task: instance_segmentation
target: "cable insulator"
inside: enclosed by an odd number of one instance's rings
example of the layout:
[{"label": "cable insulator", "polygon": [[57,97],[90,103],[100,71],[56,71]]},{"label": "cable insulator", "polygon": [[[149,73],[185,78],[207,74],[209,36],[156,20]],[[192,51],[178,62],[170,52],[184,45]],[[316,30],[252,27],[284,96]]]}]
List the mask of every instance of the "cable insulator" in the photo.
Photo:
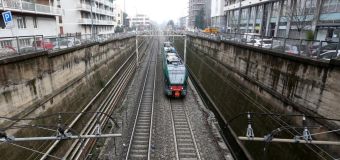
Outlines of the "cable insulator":
[{"label": "cable insulator", "polygon": [[305,140],[309,142],[313,141],[312,140],[312,137],[310,132],[307,127],[305,127],[303,132],[303,136],[304,140]]},{"label": "cable insulator", "polygon": [[248,117],[248,125],[246,135],[248,138],[249,139],[251,139],[255,137],[254,134],[252,127],[252,122],[251,115],[248,111],[247,119]]}]

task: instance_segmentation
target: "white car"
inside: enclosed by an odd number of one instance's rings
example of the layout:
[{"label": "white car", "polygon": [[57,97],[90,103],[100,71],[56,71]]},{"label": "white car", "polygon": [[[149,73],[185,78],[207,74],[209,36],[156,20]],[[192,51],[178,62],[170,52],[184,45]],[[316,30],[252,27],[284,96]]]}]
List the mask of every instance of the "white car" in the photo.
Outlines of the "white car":
[{"label": "white car", "polygon": [[262,48],[271,48],[272,42],[272,40],[270,39],[253,39],[251,40],[246,44],[251,45],[258,47],[261,47],[262,45]]},{"label": "white car", "polygon": [[335,50],[331,50],[333,51],[328,51],[321,54],[320,54],[319,58],[325,60],[336,59],[334,58],[340,57],[340,50],[338,50],[338,52]]}]

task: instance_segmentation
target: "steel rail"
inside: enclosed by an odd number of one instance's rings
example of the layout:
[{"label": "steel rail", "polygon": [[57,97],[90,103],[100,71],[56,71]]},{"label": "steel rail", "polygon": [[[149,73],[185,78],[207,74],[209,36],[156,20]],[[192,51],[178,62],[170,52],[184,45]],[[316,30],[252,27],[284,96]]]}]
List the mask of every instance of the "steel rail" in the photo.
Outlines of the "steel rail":
[{"label": "steel rail", "polygon": [[[106,88],[110,85],[114,78],[116,78],[116,77],[130,60],[131,60],[132,57],[134,57],[134,54],[131,54],[127,60],[123,63],[115,73],[109,80],[105,85],[91,100],[83,109],[82,112],[86,112],[92,105],[97,98],[101,95]],[[40,159],[41,160],[43,160],[47,158],[47,157],[57,145],[60,141],[61,140],[56,140],[52,145],[47,151]],[[80,118],[81,116],[82,118],[83,113],[82,113],[78,115],[77,116],[71,123],[67,128],[69,128],[64,131],[67,132],[68,132],[70,128],[72,128]],[[143,44],[144,46],[145,41],[138,47],[139,49]],[[135,53],[134,51],[133,53]]]},{"label": "steel rail", "polygon": [[[136,63],[130,63],[129,68],[123,73],[124,77],[119,79],[119,80],[110,92],[106,99],[102,102],[100,106],[97,110],[100,112],[108,113],[112,113],[114,109],[114,107],[109,107],[112,106],[118,102],[122,92],[123,92],[133,72],[136,67]],[[71,147],[64,157],[66,159],[79,159],[90,140],[88,138],[84,143],[80,142],[79,144],[79,139],[77,142],[73,143],[73,147]],[[95,116],[94,115],[84,128],[82,132],[84,134],[95,134],[96,126],[94,126],[98,123],[94,120]],[[98,119],[98,116],[96,120],[100,122],[100,126],[103,127],[106,123],[108,119],[107,117],[102,115]],[[71,152],[72,152],[71,157],[68,157]],[[94,144],[93,142],[92,145]],[[74,146],[77,145],[76,147]]]},{"label": "steel rail", "polygon": [[197,145],[196,141],[190,121],[190,118],[187,113],[187,109],[186,106],[183,101],[179,99],[173,100],[170,99],[170,103],[171,115],[172,124],[174,139],[176,155],[176,159],[178,160],[186,158],[195,158],[199,160],[201,160],[201,158]]},{"label": "steel rail", "polygon": [[[143,118],[143,120],[139,119],[142,113],[141,111],[146,107],[142,108],[142,107],[146,105],[143,105],[145,102],[147,100],[142,98],[146,95],[146,87],[149,81],[147,80],[150,78],[150,74],[149,74],[152,63],[152,57],[153,59],[155,54],[156,56],[158,55],[153,52],[151,52],[150,57],[147,68],[146,75],[144,79],[143,87],[142,88],[142,92],[139,98],[139,102],[137,112],[135,119],[133,128],[131,134],[128,150],[125,159],[127,160],[130,158],[133,147],[132,149],[133,141],[134,140],[136,133],[138,120],[139,121],[142,123],[142,121],[145,122]],[[150,158],[150,146],[151,140],[152,126],[153,112],[153,108],[152,110],[154,103],[154,92],[155,78],[155,74],[153,78],[153,90],[151,104],[151,109],[150,122],[149,126],[150,126],[149,130],[147,155],[146,155],[149,160]],[[143,113],[143,117],[148,117],[147,112],[145,116]],[[144,155],[143,155],[137,155],[135,156],[144,157]],[[154,65],[154,67],[156,71],[156,67]],[[153,46],[153,44],[151,47],[152,50]]]},{"label": "steel rail", "polygon": [[[97,112],[102,112],[110,114],[109,109],[110,111],[113,109],[110,109],[114,101],[115,103],[116,101],[123,90],[125,85],[126,85],[129,78],[132,74],[135,64],[131,63],[129,67],[123,75],[127,75],[122,77],[121,77],[114,87],[113,87],[108,95],[97,110]],[[100,123],[100,127],[104,126],[108,118],[107,116],[102,115],[98,117],[95,115],[90,118],[90,119],[86,125],[81,132],[81,134],[94,134],[94,131],[96,128],[97,121],[101,122]],[[64,158],[69,159],[73,159],[75,155],[77,157],[74,159],[78,159],[81,154],[82,153],[84,148],[81,146],[86,147],[88,142],[90,142],[88,138],[84,143],[80,142],[79,144],[79,140],[75,141],[65,155]],[[71,152],[71,157],[68,157]]]}]

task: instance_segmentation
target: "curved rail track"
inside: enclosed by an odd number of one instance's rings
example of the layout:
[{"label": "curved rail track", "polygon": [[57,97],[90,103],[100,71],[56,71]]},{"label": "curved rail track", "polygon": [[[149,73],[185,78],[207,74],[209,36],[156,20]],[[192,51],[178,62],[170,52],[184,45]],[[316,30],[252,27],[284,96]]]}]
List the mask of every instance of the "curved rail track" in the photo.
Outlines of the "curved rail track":
[{"label": "curved rail track", "polygon": [[[118,103],[119,99],[123,92],[125,87],[128,83],[135,70],[136,66],[136,58],[135,54],[132,54],[117,71],[111,78],[107,83],[86,106],[82,109],[81,114],[77,115],[74,120],[73,120],[65,131],[66,133],[71,128],[78,124],[78,123],[85,114],[82,113],[90,111],[93,106],[93,104],[103,93],[117,76],[121,76],[110,90],[108,94],[100,104],[94,112],[102,112],[106,113],[110,115],[114,108],[113,106]],[[85,159],[87,154],[95,143],[95,139],[88,139],[84,140],[76,139],[72,144],[62,159]],[[87,122],[79,134],[95,134],[97,128],[99,124],[102,129],[109,119],[108,117],[102,114],[94,114]],[[61,140],[57,140],[49,148],[45,154],[45,155],[40,158],[41,160],[46,159],[49,154],[54,150],[55,150]],[[143,46],[144,42],[143,41],[139,48]]]},{"label": "curved rail track", "polygon": [[139,159],[150,159],[151,142],[152,132],[154,100],[155,87],[156,77],[156,67],[157,63],[156,59],[157,55],[154,50],[154,41],[151,46],[150,59],[149,59],[145,78],[144,79],[143,88],[140,97],[136,116],[129,144],[129,147],[126,156],[125,160],[134,159],[132,160]]}]

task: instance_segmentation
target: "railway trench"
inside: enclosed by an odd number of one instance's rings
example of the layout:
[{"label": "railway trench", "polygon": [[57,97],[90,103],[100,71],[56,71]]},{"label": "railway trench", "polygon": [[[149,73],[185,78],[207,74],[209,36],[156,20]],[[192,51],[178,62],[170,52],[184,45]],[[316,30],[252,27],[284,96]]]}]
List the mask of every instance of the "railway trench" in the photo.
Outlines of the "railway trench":
[{"label": "railway trench", "polygon": [[223,141],[215,125],[216,124],[210,111],[208,111],[192,85],[188,85],[188,93],[186,97],[182,99],[171,99],[165,96],[162,67],[161,47],[166,38],[164,37],[154,37],[150,42],[149,48],[146,50],[145,55],[141,59],[140,66],[137,70],[123,97],[123,103],[114,111],[113,116],[117,118],[119,126],[123,126],[115,132],[121,132],[123,137],[114,139],[99,140],[90,154],[89,159],[181,159],[185,160],[216,159],[233,159],[229,151]]}]

